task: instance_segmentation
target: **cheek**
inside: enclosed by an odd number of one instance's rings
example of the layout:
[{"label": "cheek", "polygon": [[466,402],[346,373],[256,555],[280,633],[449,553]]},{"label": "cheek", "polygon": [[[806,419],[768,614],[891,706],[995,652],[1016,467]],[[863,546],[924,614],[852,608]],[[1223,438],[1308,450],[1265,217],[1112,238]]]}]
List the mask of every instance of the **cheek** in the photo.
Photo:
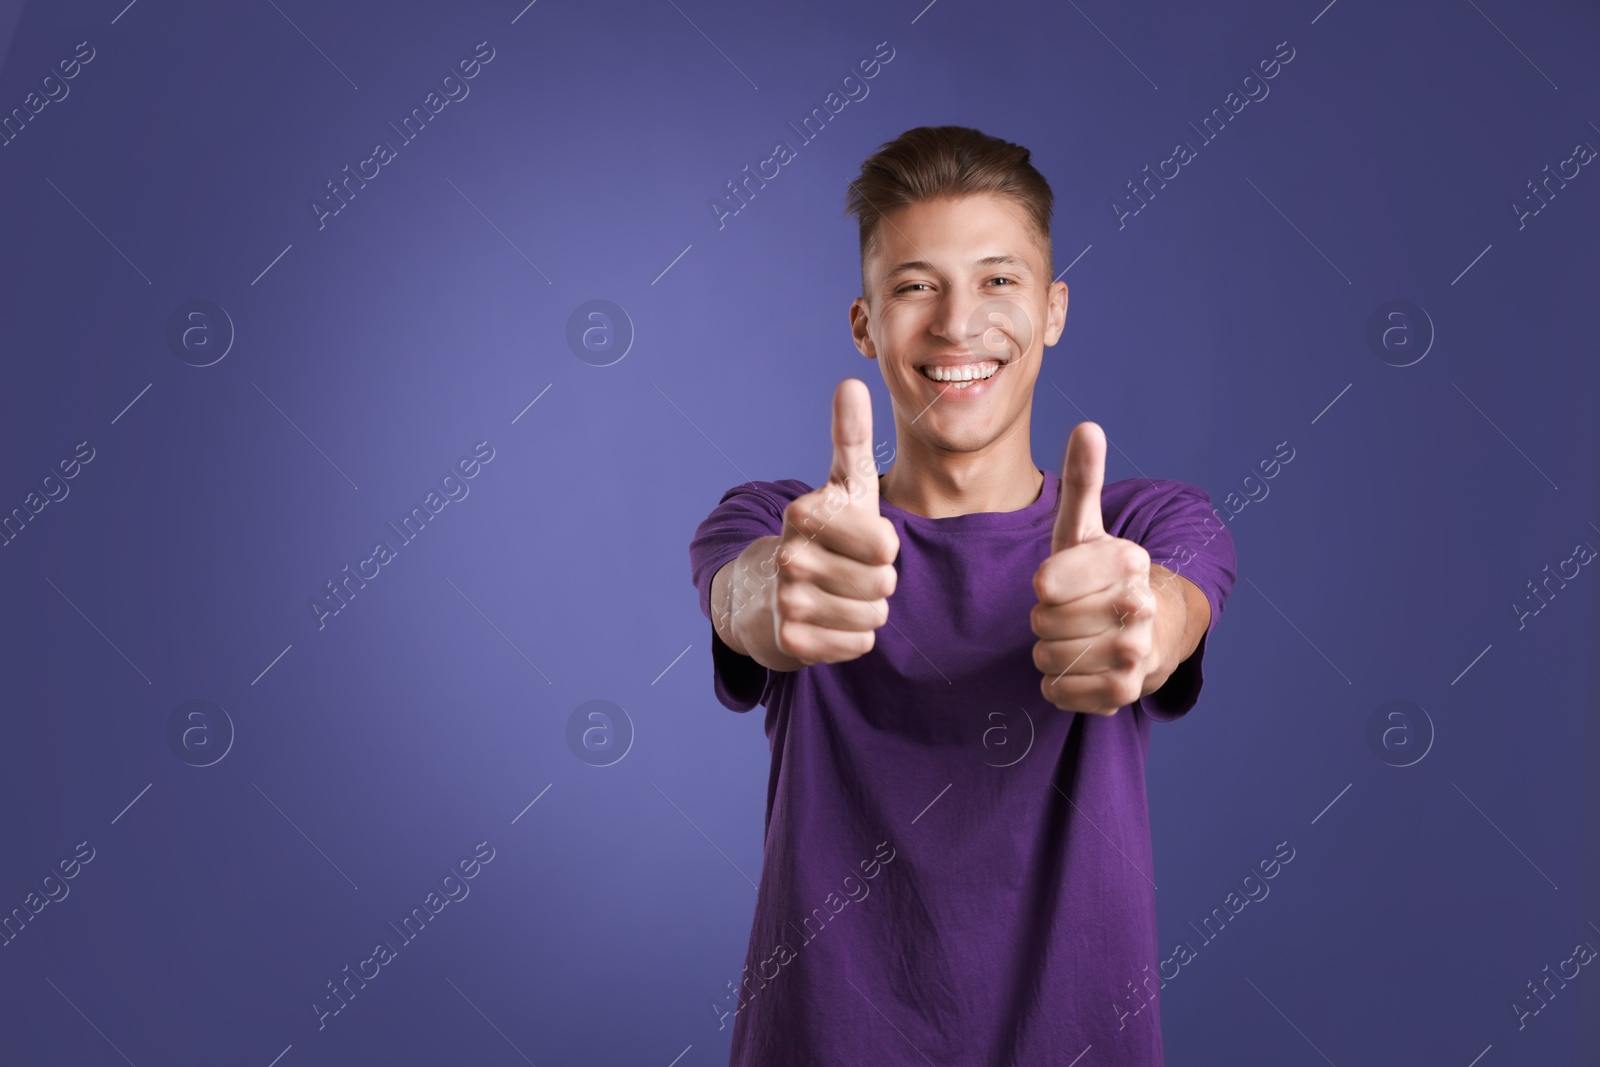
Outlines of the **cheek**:
[{"label": "cheek", "polygon": [[1014,394],[1017,404],[1025,406],[1029,403],[1039,374],[1040,361],[1029,355],[1008,365],[1004,376],[1011,380],[1006,383],[1006,388]]},{"label": "cheek", "polygon": [[924,293],[912,293],[883,303],[879,312],[878,323],[885,335],[891,339],[899,338],[903,340],[926,335],[931,322],[939,315],[938,301]]}]

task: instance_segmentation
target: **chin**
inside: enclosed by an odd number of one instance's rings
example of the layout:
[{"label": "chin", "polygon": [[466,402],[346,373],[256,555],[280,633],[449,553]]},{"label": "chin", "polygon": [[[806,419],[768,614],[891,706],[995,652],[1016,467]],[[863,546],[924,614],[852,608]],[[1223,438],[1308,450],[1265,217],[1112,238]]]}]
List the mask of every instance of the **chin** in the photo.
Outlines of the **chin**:
[{"label": "chin", "polygon": [[930,443],[944,451],[958,453],[968,453],[980,451],[992,444],[999,437],[997,433],[985,432],[981,427],[957,429],[953,432],[946,430],[937,431],[930,437]]}]

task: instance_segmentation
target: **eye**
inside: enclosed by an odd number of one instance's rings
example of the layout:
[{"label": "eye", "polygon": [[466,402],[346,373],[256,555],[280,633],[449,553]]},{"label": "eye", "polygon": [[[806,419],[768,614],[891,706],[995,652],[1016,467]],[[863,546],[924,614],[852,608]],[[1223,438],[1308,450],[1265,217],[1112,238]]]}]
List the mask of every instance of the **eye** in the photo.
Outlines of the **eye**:
[{"label": "eye", "polygon": [[991,279],[989,281],[1006,282],[1013,286],[1016,284],[1015,280],[1004,276],[999,276]]},{"label": "eye", "polygon": [[898,289],[895,291],[898,293],[910,291],[914,286],[922,286],[926,287],[927,283],[909,283],[909,284]]}]

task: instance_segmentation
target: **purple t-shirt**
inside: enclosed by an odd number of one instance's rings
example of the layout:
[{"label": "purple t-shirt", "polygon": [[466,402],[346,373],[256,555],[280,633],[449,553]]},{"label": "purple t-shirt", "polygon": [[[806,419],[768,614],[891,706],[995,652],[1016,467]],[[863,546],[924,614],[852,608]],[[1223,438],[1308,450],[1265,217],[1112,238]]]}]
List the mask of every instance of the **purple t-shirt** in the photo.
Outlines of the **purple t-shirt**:
[{"label": "purple t-shirt", "polygon": [[[712,1010],[722,1027],[731,1026],[733,1067],[960,1064],[964,1067],[1067,1065],[1092,1045],[1092,1067],[1159,1067],[1163,1062],[1156,991],[1159,958],[1145,774],[1151,720],[1172,721],[1192,708],[1201,689],[1204,640],[1161,689],[1108,717],[1060,711],[1043,699],[1032,653],[1033,574],[1049,553],[1061,479],[1047,470],[1040,497],[1020,510],[928,519],[879,500],[900,539],[897,586],[871,652],[851,662],[772,672],[712,636],[715,694],[732,711],[764,705],[771,752],[763,864],[744,972]],[[1101,506],[1106,531],[1145,546],[1152,559],[1194,582],[1209,600],[1214,628],[1236,576],[1235,546],[1203,490],[1180,481],[1137,478],[1104,485]],[[756,537],[781,533],[784,506],[814,487],[792,479],[736,485],[699,526],[690,546],[692,577],[708,620],[712,577]]]}]

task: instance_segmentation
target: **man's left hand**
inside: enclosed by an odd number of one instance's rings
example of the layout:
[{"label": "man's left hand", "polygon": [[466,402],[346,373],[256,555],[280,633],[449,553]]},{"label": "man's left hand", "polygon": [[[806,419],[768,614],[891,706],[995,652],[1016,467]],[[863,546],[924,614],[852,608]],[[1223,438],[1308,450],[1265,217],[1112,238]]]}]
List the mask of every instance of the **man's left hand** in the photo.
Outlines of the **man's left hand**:
[{"label": "man's left hand", "polygon": [[1150,584],[1151,561],[1147,551],[1135,542],[1107,534],[1102,523],[1101,501],[1107,440],[1099,425],[1084,421],[1069,436],[1051,552],[1035,573],[1033,585],[1038,601],[1030,615],[1032,630],[1039,639],[1034,646],[1034,664],[1042,672],[1041,691],[1049,702],[1062,710],[1109,715],[1151,691],[1165,674],[1158,646],[1157,616],[1172,603],[1156,596]]}]

